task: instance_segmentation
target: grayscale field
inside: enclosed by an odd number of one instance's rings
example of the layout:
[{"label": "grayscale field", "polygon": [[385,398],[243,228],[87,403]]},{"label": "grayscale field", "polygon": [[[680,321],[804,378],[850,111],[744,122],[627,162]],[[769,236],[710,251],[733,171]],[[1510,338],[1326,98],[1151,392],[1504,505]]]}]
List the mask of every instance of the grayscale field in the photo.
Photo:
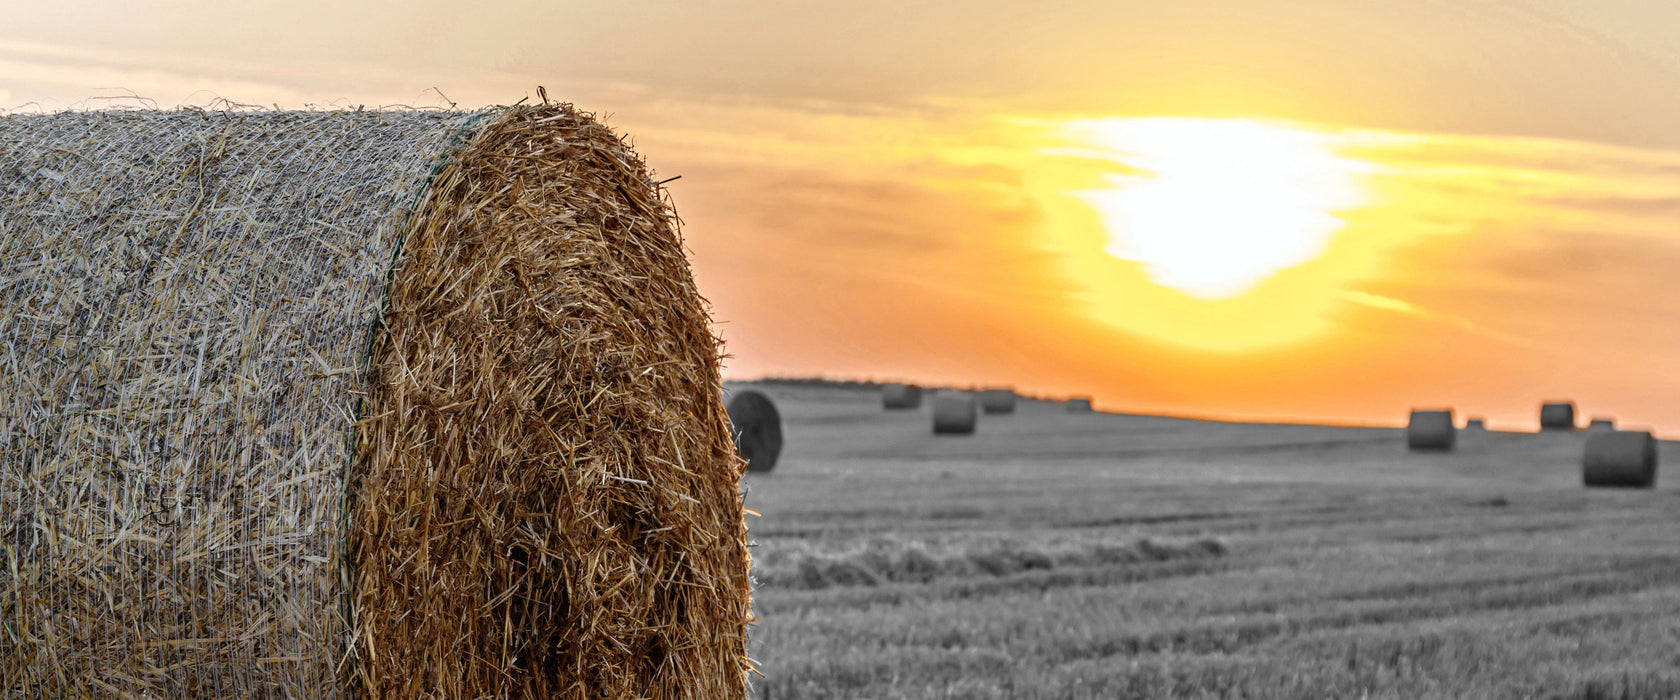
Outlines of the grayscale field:
[{"label": "grayscale field", "polygon": [[[1403,430],[1229,423],[1068,411],[1060,403],[1021,399],[1014,415],[982,416],[975,436],[933,436],[928,409],[886,412],[877,390],[760,382],[783,416],[787,444],[775,473],[746,477],[758,588],[750,651],[766,677],[754,681],[757,698],[1673,698],[1680,693],[1680,495],[1660,473],[1656,490],[1585,490],[1580,484],[1584,433],[1462,432],[1452,453],[1407,453]],[[1662,442],[1660,461],[1673,462],[1680,450]]]}]

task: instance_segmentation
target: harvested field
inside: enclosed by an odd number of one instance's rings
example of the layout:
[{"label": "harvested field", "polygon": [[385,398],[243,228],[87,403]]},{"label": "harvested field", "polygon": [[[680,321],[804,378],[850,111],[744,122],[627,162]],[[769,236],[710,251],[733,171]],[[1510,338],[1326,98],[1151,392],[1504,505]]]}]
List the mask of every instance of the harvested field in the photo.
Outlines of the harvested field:
[{"label": "harvested field", "polygon": [[[767,677],[755,681],[754,697],[769,698],[1552,698],[1670,699],[1680,693],[1680,492],[1660,481],[1655,491],[1582,489],[1583,432],[1461,434],[1454,453],[1408,454],[1403,429],[1221,423],[1119,414],[1069,414],[1060,403],[1021,399],[1015,415],[959,442],[930,436],[922,419],[882,412],[875,392],[758,383],[783,409],[788,446],[774,479],[747,478],[755,561],[761,580],[750,646]],[[1659,442],[1661,460],[1680,458],[1676,444]]]}]

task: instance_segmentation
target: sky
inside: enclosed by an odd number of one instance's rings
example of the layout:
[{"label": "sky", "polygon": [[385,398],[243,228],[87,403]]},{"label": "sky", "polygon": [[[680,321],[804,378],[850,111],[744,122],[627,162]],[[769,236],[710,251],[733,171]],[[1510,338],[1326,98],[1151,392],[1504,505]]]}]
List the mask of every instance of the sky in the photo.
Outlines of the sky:
[{"label": "sky", "polygon": [[1251,419],[1397,425],[1412,407],[1450,406],[1500,428],[1533,429],[1540,401],[1573,398],[1583,412],[1680,438],[1680,431],[1680,126],[1680,4],[1630,0],[1308,0],[991,2],[482,2],[0,2],[0,108],[17,111],[228,103],[296,108],[499,105],[546,93],[598,114],[632,141],[673,193],[699,286],[726,342],[728,377],[823,376],[969,385],[1008,384],[1042,396],[1092,395],[1103,409]]}]

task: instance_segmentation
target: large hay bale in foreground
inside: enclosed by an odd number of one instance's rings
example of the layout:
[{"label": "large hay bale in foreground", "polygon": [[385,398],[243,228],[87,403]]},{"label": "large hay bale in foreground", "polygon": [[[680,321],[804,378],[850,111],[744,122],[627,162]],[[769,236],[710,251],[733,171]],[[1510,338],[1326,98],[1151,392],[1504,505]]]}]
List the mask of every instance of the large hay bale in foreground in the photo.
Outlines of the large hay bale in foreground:
[{"label": "large hay bale in foreground", "polygon": [[1068,412],[1081,413],[1088,413],[1093,412],[1093,407],[1091,398],[1087,397],[1075,397],[1067,400],[1065,407]]},{"label": "large hay bale in foreground", "polygon": [[890,383],[883,386],[882,391],[882,399],[884,410],[911,410],[920,408],[922,398],[922,392],[919,386],[905,383]]},{"label": "large hay bale in foreground", "polygon": [[1646,431],[1608,431],[1594,434],[1587,439],[1583,454],[1583,484],[1590,487],[1611,487],[1650,488],[1654,485],[1657,467],[1657,446],[1653,435]]},{"label": "large hay bale in foreground", "polygon": [[1544,403],[1541,408],[1539,420],[1541,429],[1546,431],[1557,430],[1577,430],[1575,403],[1566,401]]},{"label": "large hay bale in foreground", "polygon": [[983,389],[978,394],[978,400],[984,412],[988,414],[1010,414],[1015,411],[1016,395],[1012,389],[1006,388]]},{"label": "large hay bale in foreground", "polygon": [[1415,410],[1411,412],[1406,435],[1408,449],[1415,451],[1449,451],[1454,448],[1456,436],[1456,425],[1452,410]]},{"label": "large hay bale in foreground", "polygon": [[738,454],[747,461],[747,472],[768,472],[774,468],[783,446],[781,418],[773,402],[761,392],[750,390],[743,390],[735,393],[728,403],[727,410]]},{"label": "large hay bale in foreground", "polygon": [[932,427],[934,435],[969,435],[974,433],[977,425],[979,409],[977,400],[973,395],[965,392],[940,392],[933,398]]},{"label": "large hay bale in foreground", "polygon": [[0,117],[0,597],[0,697],[271,698],[744,698],[749,582],[739,471],[721,401],[718,350],[669,209],[639,158],[603,125],[567,106],[526,106],[473,112],[94,112]]}]

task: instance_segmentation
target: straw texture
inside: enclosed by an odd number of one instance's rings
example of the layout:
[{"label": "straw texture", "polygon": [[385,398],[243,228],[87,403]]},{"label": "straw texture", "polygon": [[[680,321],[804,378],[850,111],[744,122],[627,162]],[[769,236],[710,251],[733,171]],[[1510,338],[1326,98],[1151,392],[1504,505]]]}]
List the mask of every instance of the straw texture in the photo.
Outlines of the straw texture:
[{"label": "straw texture", "polygon": [[1651,488],[1654,484],[1657,470],[1657,452],[1655,438],[1648,431],[1606,431],[1593,434],[1587,439],[1583,454],[1583,484],[1589,487]]},{"label": "straw texture", "polygon": [[735,394],[729,401],[727,409],[733,432],[737,451],[747,462],[747,472],[767,472],[774,469],[783,446],[783,435],[780,415],[773,402],[763,393],[750,390],[744,390]]},{"label": "straw texture", "polygon": [[1015,411],[1016,395],[1012,389],[1004,388],[986,389],[978,392],[979,403],[986,414],[1010,414]]},{"label": "straw texture", "polygon": [[977,425],[979,409],[977,400],[973,395],[965,392],[940,392],[933,398],[932,415],[932,430],[935,435],[969,435],[974,433]]},{"label": "straw texture", "polygon": [[1454,416],[1452,410],[1413,410],[1410,415],[1406,436],[1408,449],[1415,451],[1451,451],[1455,445],[1456,432]]},{"label": "straw texture", "polygon": [[1551,402],[1542,405],[1539,418],[1541,430],[1577,430],[1574,402]]},{"label": "straw texture", "polygon": [[919,386],[905,383],[890,383],[883,386],[882,391],[883,408],[887,410],[914,410],[920,407],[922,400],[922,392]]},{"label": "straw texture", "polygon": [[727,424],[718,398],[717,345],[690,279],[671,214],[636,156],[605,128],[565,105],[474,112],[89,112],[0,118],[0,557],[0,697],[741,697],[744,693],[747,552]]}]

